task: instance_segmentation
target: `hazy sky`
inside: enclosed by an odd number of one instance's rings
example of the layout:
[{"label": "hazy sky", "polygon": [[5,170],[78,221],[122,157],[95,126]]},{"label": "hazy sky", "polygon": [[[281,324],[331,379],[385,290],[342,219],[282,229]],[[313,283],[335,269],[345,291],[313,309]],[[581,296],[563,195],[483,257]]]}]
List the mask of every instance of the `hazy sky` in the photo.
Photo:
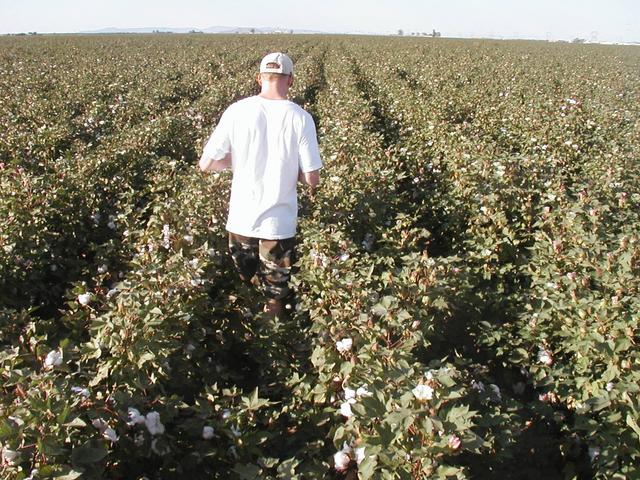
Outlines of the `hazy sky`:
[{"label": "hazy sky", "polygon": [[430,31],[433,27],[445,36],[476,37],[560,39],[570,40],[576,37],[619,42],[640,41],[640,0],[364,0],[282,0],[269,2],[262,0],[231,1],[207,0],[0,0],[0,33],[37,32],[72,32],[113,27],[184,27],[204,28],[214,26],[276,27],[341,32],[395,33],[399,28],[408,33]]}]

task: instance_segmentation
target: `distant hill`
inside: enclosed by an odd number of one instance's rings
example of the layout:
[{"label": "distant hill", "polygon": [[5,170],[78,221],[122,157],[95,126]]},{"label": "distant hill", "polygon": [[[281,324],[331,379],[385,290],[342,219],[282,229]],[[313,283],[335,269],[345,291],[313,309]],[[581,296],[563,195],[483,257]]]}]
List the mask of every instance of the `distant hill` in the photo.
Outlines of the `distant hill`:
[{"label": "distant hill", "polygon": [[222,34],[229,33],[244,33],[248,34],[253,33],[257,34],[278,33],[311,34],[321,34],[326,32],[307,30],[266,27],[240,27],[218,26],[213,26],[202,29],[194,28],[172,27],[143,27],[127,28],[110,27],[97,30],[83,31],[78,33],[89,34],[106,34],[129,33],[152,33],[156,32],[171,33],[185,33],[196,32]]}]

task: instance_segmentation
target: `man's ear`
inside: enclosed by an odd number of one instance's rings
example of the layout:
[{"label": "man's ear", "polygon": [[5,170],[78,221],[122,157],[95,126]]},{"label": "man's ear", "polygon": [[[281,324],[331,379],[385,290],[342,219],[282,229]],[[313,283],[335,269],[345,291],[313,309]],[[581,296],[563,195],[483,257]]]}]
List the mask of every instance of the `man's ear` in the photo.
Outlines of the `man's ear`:
[{"label": "man's ear", "polygon": [[289,77],[288,86],[291,87],[293,85],[294,81],[294,79],[293,74],[290,74]]},{"label": "man's ear", "polygon": [[261,87],[262,85],[262,77],[260,73],[258,73],[256,77],[257,82]]}]

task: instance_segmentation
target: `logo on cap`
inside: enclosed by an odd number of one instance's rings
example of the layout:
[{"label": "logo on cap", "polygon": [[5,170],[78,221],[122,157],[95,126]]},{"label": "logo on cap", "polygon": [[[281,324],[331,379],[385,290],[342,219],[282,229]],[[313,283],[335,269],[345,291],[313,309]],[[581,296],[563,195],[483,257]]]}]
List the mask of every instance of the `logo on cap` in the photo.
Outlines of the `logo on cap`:
[{"label": "logo on cap", "polygon": [[289,56],[280,52],[275,52],[267,55],[262,59],[260,67],[260,73],[275,73],[289,75],[293,73],[293,63]]}]

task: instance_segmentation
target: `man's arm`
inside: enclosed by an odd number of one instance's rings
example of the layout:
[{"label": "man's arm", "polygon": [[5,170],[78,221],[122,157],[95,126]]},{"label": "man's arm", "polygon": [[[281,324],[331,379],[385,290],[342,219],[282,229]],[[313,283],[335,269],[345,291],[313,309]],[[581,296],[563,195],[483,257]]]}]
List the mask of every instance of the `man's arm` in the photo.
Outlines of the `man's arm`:
[{"label": "man's arm", "polygon": [[304,184],[309,185],[313,194],[320,181],[320,176],[319,171],[322,167],[322,162],[320,157],[315,126],[313,119],[306,111],[303,120],[303,125],[302,134],[300,138],[299,163],[299,181]]},{"label": "man's arm", "polygon": [[319,169],[309,172],[302,172],[300,169],[298,179],[301,183],[308,185],[313,191],[319,184],[320,180]]},{"label": "man's arm", "polygon": [[216,127],[204,147],[199,163],[199,167],[203,172],[212,171],[220,171],[232,166],[231,157],[231,146],[230,129],[233,116],[231,111],[233,107],[229,107],[222,115]]},{"label": "man's arm", "polygon": [[203,172],[212,171],[221,171],[231,167],[232,161],[231,152],[228,152],[222,159],[216,160],[214,158],[206,156],[204,152],[199,162],[199,167]]}]

